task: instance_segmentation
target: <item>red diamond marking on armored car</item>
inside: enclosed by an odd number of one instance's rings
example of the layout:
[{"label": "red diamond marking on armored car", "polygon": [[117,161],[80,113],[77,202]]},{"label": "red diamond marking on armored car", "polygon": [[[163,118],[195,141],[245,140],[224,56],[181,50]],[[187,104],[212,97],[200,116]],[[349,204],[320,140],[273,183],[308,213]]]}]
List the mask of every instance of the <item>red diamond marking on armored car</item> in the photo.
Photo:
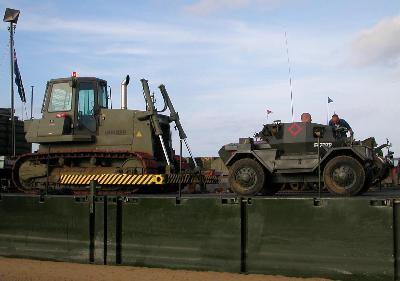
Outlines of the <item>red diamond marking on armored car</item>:
[{"label": "red diamond marking on armored car", "polygon": [[294,137],[295,137],[302,131],[302,127],[296,123],[293,123],[292,125],[288,127],[288,130],[290,134]]}]

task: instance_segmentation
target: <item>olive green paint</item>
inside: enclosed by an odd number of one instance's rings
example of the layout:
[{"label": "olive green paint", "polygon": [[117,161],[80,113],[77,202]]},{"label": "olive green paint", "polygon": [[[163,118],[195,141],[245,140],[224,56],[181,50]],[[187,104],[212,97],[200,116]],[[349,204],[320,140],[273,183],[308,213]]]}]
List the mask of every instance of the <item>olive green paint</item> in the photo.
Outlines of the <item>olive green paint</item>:
[{"label": "olive green paint", "polygon": [[88,207],[87,203],[77,203],[73,197],[47,197],[41,202],[38,196],[31,197],[27,196],[13,196],[3,195],[0,204],[0,255],[5,256],[49,260],[80,262],[81,263],[87,263],[89,255],[88,251],[89,239],[89,232]]},{"label": "olive green paint", "polygon": [[175,198],[142,198],[132,199],[123,204],[122,233],[122,264],[151,267],[162,267],[237,272],[240,268],[240,212],[239,205],[228,200],[224,204],[219,198],[193,198],[182,199],[177,202]]},{"label": "olive green paint", "polygon": [[394,248],[393,225],[393,207],[382,205],[382,200],[372,201],[358,198],[336,199],[262,199],[254,198],[248,208],[248,253],[247,267],[249,273],[278,274],[291,276],[322,277],[344,280],[394,280],[394,263],[393,252]]},{"label": "olive green paint", "polygon": [[[398,199],[370,196],[351,198],[307,198],[255,197],[241,200],[237,198],[203,197],[112,197],[96,196],[94,202],[94,224],[93,228],[94,264],[116,264],[184,269],[255,273],[310,277],[316,276],[338,280],[399,280],[399,203]],[[0,201],[0,256],[88,263],[90,243],[89,227],[90,207],[89,200],[85,197],[51,196],[28,196],[3,194]]]}]

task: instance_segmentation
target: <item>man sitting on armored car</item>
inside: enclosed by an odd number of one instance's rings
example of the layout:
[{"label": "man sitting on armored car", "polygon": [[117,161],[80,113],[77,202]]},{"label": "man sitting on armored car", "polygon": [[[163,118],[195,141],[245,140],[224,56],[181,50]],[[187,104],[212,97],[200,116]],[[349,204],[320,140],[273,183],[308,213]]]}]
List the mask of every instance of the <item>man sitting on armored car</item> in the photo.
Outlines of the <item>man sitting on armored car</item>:
[{"label": "man sitting on armored car", "polygon": [[329,122],[329,126],[333,127],[338,133],[338,136],[342,137],[346,137],[346,131],[342,130],[339,129],[341,128],[346,128],[352,137],[354,133],[351,127],[346,120],[342,119],[341,120],[337,114],[333,114],[332,117],[332,118]]}]

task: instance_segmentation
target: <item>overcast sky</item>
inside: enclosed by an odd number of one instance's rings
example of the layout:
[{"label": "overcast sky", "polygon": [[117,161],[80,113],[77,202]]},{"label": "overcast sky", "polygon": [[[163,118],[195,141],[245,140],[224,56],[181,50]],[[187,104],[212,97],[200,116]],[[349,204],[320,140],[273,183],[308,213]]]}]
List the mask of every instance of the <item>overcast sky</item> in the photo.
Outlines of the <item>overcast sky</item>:
[{"label": "overcast sky", "polygon": [[[286,31],[292,71],[295,117],[298,121],[301,112],[311,112],[314,122],[326,123],[328,95],[334,102],[329,107],[350,123],[359,139],[375,136],[380,144],[388,137],[391,141],[396,154],[400,155],[400,138],[398,122],[400,93],[400,0],[387,1],[235,0],[206,0],[184,1],[177,0],[121,1],[35,1],[13,0],[0,2],[2,10],[7,7],[21,10],[15,37],[17,55],[26,91],[30,96],[30,86],[35,85],[35,116],[40,117],[40,107],[46,81],[52,78],[67,77],[75,70],[79,76],[96,76],[107,80],[113,89],[113,107],[119,107],[119,83],[127,73],[132,79],[129,88],[129,108],[144,109],[139,79],[146,78],[155,92],[159,83],[164,83],[182,119],[196,156],[216,155],[221,145],[252,135],[259,130],[266,121],[266,109],[271,110],[270,120],[291,121],[288,67],[285,42]],[[3,23],[0,33],[0,107],[9,107],[9,73],[7,25]],[[21,113],[20,101],[16,112]]]}]

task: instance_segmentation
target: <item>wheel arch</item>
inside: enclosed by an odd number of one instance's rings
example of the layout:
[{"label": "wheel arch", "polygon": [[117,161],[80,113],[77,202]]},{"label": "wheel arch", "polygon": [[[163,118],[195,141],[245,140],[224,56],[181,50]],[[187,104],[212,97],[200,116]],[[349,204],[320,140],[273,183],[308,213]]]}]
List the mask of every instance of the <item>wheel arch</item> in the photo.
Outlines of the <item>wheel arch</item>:
[{"label": "wheel arch", "polygon": [[[350,148],[345,148],[333,149],[326,155],[321,159],[321,167],[322,171],[323,169],[330,160],[338,156],[347,156],[352,157],[358,161],[363,167],[365,164],[365,160],[355,151],[349,147]],[[315,168],[314,166],[314,170],[318,169],[318,164]]]},{"label": "wheel arch", "polygon": [[237,152],[231,156],[227,162],[225,164],[228,168],[231,166],[237,161],[241,159],[248,158],[256,160],[267,172],[271,173],[272,171],[272,169],[256,154],[251,151],[247,151],[245,152]]}]

